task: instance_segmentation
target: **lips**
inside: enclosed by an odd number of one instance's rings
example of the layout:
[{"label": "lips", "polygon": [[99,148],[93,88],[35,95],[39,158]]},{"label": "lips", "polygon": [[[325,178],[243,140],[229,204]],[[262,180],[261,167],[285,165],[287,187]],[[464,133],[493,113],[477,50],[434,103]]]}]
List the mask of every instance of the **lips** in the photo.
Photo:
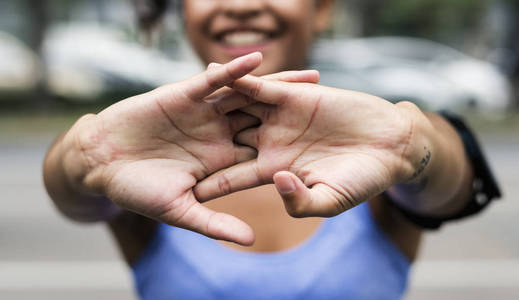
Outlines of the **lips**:
[{"label": "lips", "polygon": [[270,46],[273,40],[281,35],[280,32],[276,32],[249,28],[238,28],[234,29],[230,29],[213,36],[213,40],[220,46],[222,51],[233,58],[251,53],[256,51],[263,52]]},{"label": "lips", "polygon": [[221,43],[227,46],[234,47],[239,47],[250,46],[254,45],[263,44],[267,42],[269,38],[268,34],[264,32],[254,31],[234,31],[236,32],[231,32],[224,34],[220,40]]},{"label": "lips", "polygon": [[212,34],[213,39],[217,42],[231,47],[234,46],[248,46],[260,44],[263,44],[267,42],[280,36],[282,32],[281,30],[272,30],[260,28],[252,27],[243,27],[232,27],[220,30],[217,32]]}]

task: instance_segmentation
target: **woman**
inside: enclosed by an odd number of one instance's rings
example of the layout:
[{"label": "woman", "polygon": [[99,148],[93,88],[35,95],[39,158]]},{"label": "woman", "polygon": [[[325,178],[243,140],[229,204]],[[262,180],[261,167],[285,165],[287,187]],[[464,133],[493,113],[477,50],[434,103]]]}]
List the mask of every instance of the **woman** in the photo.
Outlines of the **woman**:
[{"label": "woman", "polygon": [[[314,71],[282,71],[304,69],[313,37],[327,27],[333,0],[184,0],[183,7],[186,34],[204,63],[214,62],[205,72],[185,81],[161,87],[153,91],[118,102],[96,115],[90,114],[83,117],[51,147],[45,161],[44,176],[47,189],[59,210],[76,221],[107,221],[133,271],[140,296],[146,299],[336,299],[397,299],[402,297],[406,286],[409,263],[415,259],[422,230],[409,221],[409,217],[439,218],[462,216],[473,199],[473,169],[457,131],[441,116],[424,113],[408,102],[393,104],[374,96],[317,85],[318,73]],[[217,242],[201,235],[225,241]],[[200,204],[218,196],[222,198]]]}]

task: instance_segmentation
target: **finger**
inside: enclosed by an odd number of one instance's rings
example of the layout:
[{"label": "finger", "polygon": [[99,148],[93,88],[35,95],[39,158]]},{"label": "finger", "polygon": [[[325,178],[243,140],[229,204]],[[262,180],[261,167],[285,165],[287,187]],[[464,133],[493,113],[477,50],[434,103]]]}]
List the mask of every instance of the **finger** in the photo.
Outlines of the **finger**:
[{"label": "finger", "polygon": [[235,149],[235,159],[236,163],[239,163],[255,159],[257,156],[257,152],[258,154],[257,149],[246,146],[242,146],[236,145],[234,151]]},{"label": "finger", "polygon": [[[318,83],[320,79],[320,75],[319,71],[315,70],[303,70],[299,71],[286,71],[265,75],[260,77],[267,80],[278,80],[288,82],[301,82],[314,83]],[[218,63],[212,62],[207,66],[207,69],[211,69],[222,65]]]},{"label": "finger", "polygon": [[196,232],[212,238],[234,242],[243,245],[252,245],[254,242],[254,234],[252,229],[249,225],[237,218],[228,214],[216,212],[202,205],[198,202],[194,202],[187,210],[180,219],[169,222],[168,214],[163,215],[162,219],[164,219],[168,224]]},{"label": "finger", "polygon": [[231,89],[227,91],[218,91],[210,96],[210,100],[208,101],[213,107],[214,111],[218,114],[225,114],[232,111],[245,107],[255,102],[253,99],[243,94],[234,91]]},{"label": "finger", "polygon": [[288,82],[299,82],[314,83],[318,83],[320,79],[320,73],[316,70],[305,70],[301,71],[286,71],[267,75],[260,77],[267,80],[276,80]]},{"label": "finger", "polygon": [[242,77],[252,71],[261,64],[262,56],[260,52],[255,52],[235,59],[226,64],[209,68],[204,72],[197,75],[187,80],[182,82],[183,91],[186,96],[194,101],[200,101],[204,98],[225,85],[231,83],[237,79]]},{"label": "finger", "polygon": [[291,95],[293,88],[290,84],[297,84],[286,82],[268,80],[251,75],[247,75],[227,85],[237,91],[258,101],[269,104],[282,105]]},{"label": "finger", "polygon": [[226,98],[227,97],[234,93],[238,93],[237,92],[230,88],[226,86],[217,90],[205,98],[204,101],[210,103],[219,101]]},{"label": "finger", "polygon": [[272,109],[275,108],[274,106],[262,103],[257,103],[239,109],[241,111],[248,114],[253,116],[259,119],[264,123],[268,121],[271,114]]},{"label": "finger", "polygon": [[267,180],[261,177],[261,174],[258,168],[256,158],[233,166],[215,173],[198,183],[193,190],[197,199],[200,201],[206,201],[225,195],[242,190],[266,184],[271,183],[271,180]]},{"label": "finger", "polygon": [[273,180],[277,189],[283,200],[286,209],[289,214],[294,217],[331,217],[336,215],[353,207],[348,201],[344,201],[343,197],[336,191],[324,183],[320,183],[313,185],[310,189],[296,176],[292,173],[285,171],[280,171],[274,175]]},{"label": "finger", "polygon": [[[239,93],[228,87],[224,87],[213,93],[204,100],[207,102],[213,103],[215,111],[218,113],[225,113],[245,107],[254,102],[252,98],[243,94]],[[288,82],[296,82],[319,83],[319,72],[314,70],[306,70],[304,71],[289,71],[283,72],[262,76],[263,79],[270,80],[276,80]],[[220,65],[212,62],[207,68],[213,68]]]},{"label": "finger", "polygon": [[248,114],[242,112],[236,111],[237,112],[232,112],[228,114],[229,122],[230,124],[231,134],[234,135],[238,132],[239,132],[247,128],[253,127],[258,125],[261,123],[259,119],[255,117]]},{"label": "finger", "polygon": [[235,143],[242,145],[244,145],[257,149],[259,144],[259,139],[258,128],[251,128],[243,131],[237,134],[234,139]]},{"label": "finger", "polygon": [[[234,92],[231,88],[225,86],[217,90],[208,96],[204,99],[206,102],[210,102],[217,101],[225,96],[226,96]],[[221,66],[221,64],[213,62],[212,62],[207,66],[206,70],[213,69],[217,67]]]},{"label": "finger", "polygon": [[213,62],[212,62],[208,64],[207,69],[211,69],[215,68],[219,66],[221,66],[221,64]]}]

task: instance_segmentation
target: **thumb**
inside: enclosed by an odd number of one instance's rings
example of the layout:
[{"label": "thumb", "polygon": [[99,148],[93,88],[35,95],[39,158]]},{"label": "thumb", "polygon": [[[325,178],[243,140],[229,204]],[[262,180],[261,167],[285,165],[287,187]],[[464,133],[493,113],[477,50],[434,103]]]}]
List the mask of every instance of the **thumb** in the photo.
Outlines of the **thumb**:
[{"label": "thumb", "polygon": [[241,245],[248,246],[252,245],[255,239],[253,230],[250,226],[241,220],[231,215],[214,211],[204,206],[197,202],[194,202],[183,215],[179,220],[176,216],[168,216],[168,213],[161,216],[159,220],[171,225],[199,233],[211,238],[234,242]]},{"label": "thumb", "polygon": [[345,200],[341,194],[325,183],[318,183],[309,188],[293,173],[286,171],[280,171],[275,174],[273,178],[274,183],[278,191],[284,202],[285,207],[289,215],[296,218],[309,217],[331,217],[339,214],[353,207],[352,203]]},{"label": "thumb", "polygon": [[[320,79],[320,75],[319,71],[315,70],[302,70],[298,71],[285,71],[261,76],[263,79],[276,81],[274,80],[289,82],[299,82],[314,83],[318,83]],[[213,69],[222,65],[218,63],[212,62],[207,66],[207,70]]]}]

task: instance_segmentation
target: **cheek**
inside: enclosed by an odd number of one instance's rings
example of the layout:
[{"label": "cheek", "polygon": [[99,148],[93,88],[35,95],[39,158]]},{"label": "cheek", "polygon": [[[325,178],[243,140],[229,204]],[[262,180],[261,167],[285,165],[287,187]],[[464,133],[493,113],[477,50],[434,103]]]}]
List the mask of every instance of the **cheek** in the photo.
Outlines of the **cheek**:
[{"label": "cheek", "polygon": [[205,27],[212,13],[215,9],[215,5],[214,1],[185,0],[183,7],[183,16],[185,33],[195,51],[201,56],[205,56],[204,49],[207,49],[207,38],[205,32]]},{"label": "cheek", "polygon": [[[277,72],[290,69],[300,69],[305,68],[307,54],[314,34],[313,21],[315,11],[314,0],[264,0],[272,13],[276,15],[286,28],[284,36],[279,40],[273,43],[273,47],[264,53],[264,60],[262,64],[254,73],[258,75]],[[210,41],[205,32],[205,23],[210,19],[212,14],[217,10],[219,1],[232,1],[230,0],[184,0],[184,18],[185,32],[193,47],[204,63],[213,62],[225,63],[230,59],[220,51],[221,50]]]},{"label": "cheek", "polygon": [[304,9],[293,14],[282,16],[284,21],[286,22],[287,30],[286,35],[282,40],[280,44],[281,47],[280,52],[284,59],[285,69],[289,69],[306,68],[306,62],[308,52],[314,37],[314,29],[310,20],[314,19],[313,11]]}]

